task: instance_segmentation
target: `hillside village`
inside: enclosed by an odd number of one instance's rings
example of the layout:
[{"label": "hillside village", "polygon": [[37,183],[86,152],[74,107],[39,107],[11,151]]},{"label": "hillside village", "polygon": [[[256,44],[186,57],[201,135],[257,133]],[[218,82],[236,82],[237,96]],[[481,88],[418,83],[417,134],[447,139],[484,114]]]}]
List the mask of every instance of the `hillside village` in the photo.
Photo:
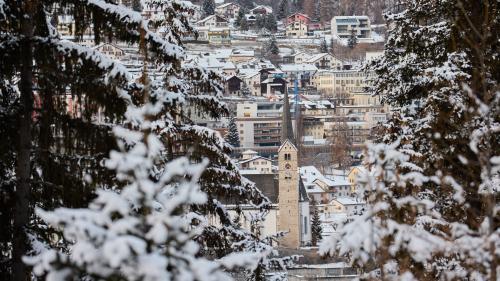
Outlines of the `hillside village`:
[{"label": "hillside village", "polygon": [[498,40],[500,1],[488,0],[412,1],[378,0],[179,0],[0,1],[0,203],[0,219],[5,229],[0,236],[0,279],[17,281],[36,280],[179,280],[258,280],[500,280],[500,230],[499,71]]},{"label": "hillside village", "polygon": [[[184,38],[188,56],[184,63],[198,65],[217,72],[223,77],[224,101],[230,108],[232,115],[223,120],[211,120],[205,116],[192,116],[194,122],[219,131],[223,137],[233,134],[234,158],[243,176],[252,181],[273,201],[275,210],[269,214],[265,224],[264,233],[274,233],[281,230],[291,231],[283,245],[295,249],[311,246],[311,230],[313,209],[317,209],[321,220],[322,238],[335,234],[336,225],[363,212],[364,202],[357,196],[356,175],[365,170],[361,165],[364,143],[372,138],[374,130],[388,119],[391,109],[381,102],[382,96],[373,97],[369,91],[371,73],[365,71],[363,66],[382,54],[383,32],[378,26],[372,26],[367,15],[337,16],[326,22],[313,22],[308,14],[295,12],[277,21],[277,13],[270,6],[258,5],[248,10],[234,2],[217,3],[211,15],[207,15],[201,4],[183,1],[184,5],[196,8],[191,20],[199,36]],[[131,72],[141,73],[141,57],[136,46],[129,46],[114,42],[104,42],[95,46],[90,32],[78,39],[116,60],[122,61]],[[57,27],[61,36],[76,41],[71,18],[59,18]],[[164,16],[158,10],[145,6],[141,10],[145,19]],[[283,209],[295,213],[290,221],[284,222]],[[282,151],[287,148],[293,152],[291,158],[284,158]],[[162,71],[150,66],[153,75]],[[292,203],[285,206],[283,201]]]}]

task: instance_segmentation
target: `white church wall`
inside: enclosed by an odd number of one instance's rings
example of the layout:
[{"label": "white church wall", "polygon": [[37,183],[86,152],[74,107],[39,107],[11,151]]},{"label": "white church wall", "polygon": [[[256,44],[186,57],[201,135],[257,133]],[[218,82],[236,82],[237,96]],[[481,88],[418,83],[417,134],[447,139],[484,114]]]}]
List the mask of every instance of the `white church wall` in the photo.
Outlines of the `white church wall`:
[{"label": "white church wall", "polygon": [[309,202],[300,202],[299,204],[301,220],[301,243],[302,245],[306,245],[311,242],[311,224],[310,209]]}]

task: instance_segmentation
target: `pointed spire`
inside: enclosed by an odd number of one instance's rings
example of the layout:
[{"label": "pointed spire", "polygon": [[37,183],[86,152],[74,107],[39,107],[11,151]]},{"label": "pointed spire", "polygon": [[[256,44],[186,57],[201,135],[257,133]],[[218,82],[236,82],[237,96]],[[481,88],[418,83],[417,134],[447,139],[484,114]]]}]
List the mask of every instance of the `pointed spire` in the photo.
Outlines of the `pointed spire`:
[{"label": "pointed spire", "polygon": [[291,115],[289,102],[288,93],[287,89],[285,89],[284,97],[283,101],[282,114],[281,136],[281,143],[283,144],[287,139],[293,143],[294,144],[296,144],[292,125]]}]

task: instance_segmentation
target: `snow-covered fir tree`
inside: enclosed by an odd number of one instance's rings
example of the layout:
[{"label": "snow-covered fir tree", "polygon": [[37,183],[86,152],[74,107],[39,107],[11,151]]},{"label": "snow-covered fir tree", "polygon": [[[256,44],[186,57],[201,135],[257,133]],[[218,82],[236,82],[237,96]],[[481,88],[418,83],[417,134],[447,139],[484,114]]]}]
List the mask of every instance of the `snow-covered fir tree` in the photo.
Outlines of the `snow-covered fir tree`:
[{"label": "snow-covered fir tree", "polygon": [[264,27],[268,30],[274,33],[277,31],[277,23],[276,19],[273,14],[267,14],[265,18],[265,23]]},{"label": "snow-covered fir tree", "polygon": [[235,23],[235,25],[241,28],[242,22],[244,19],[246,22],[245,11],[243,8],[240,8],[238,12],[237,16],[234,23]]},{"label": "snow-covered fir tree", "polygon": [[320,48],[320,52],[323,53],[328,53],[329,51],[328,43],[327,42],[325,38],[324,37],[321,41]]},{"label": "snow-covered fir tree", "polygon": [[279,48],[275,37],[273,36],[272,35],[263,45],[263,51],[266,56],[274,56],[279,55]]},{"label": "snow-covered fir tree", "polygon": [[251,10],[250,9],[254,8],[254,1],[252,0],[239,0],[237,1],[236,2],[241,5],[240,6],[247,10]]},{"label": "snow-covered fir tree", "polygon": [[[286,269],[294,265],[294,262],[298,260],[299,256],[295,255],[291,256],[280,256],[277,250],[272,247],[277,245],[279,239],[283,237],[287,233],[281,232],[266,236],[262,236],[261,232],[267,211],[254,213],[243,214],[250,223],[251,232],[254,236],[249,239],[243,240],[234,245],[237,249],[236,254],[230,255],[222,260],[225,262],[229,262],[228,267],[234,267],[233,263],[238,262],[241,258],[248,263],[247,268],[241,268],[246,271],[246,280],[259,281],[271,280],[276,281],[284,281],[288,280]],[[239,267],[245,264],[240,262]],[[245,253],[243,255],[237,252]]]},{"label": "snow-covered fir tree", "polygon": [[203,14],[205,17],[216,14],[215,13],[215,11],[216,5],[214,0],[204,0],[202,4],[202,8]]},{"label": "snow-covered fir tree", "polygon": [[330,239],[322,247],[325,252],[350,255],[351,261],[365,269],[367,278],[389,280],[403,279],[410,280],[498,280],[500,269],[500,223],[498,219],[500,208],[499,147],[500,135],[500,98],[499,85],[500,61],[496,31],[500,28],[500,3],[496,1],[468,1],[464,0],[442,1],[419,0],[409,2],[388,16],[389,26],[385,55],[370,66],[378,74],[374,82],[374,92],[382,96],[396,111],[379,142],[368,146],[366,165],[370,167],[370,172],[362,175],[358,182],[365,190],[368,211],[341,229],[339,244]]},{"label": "snow-covered fir tree", "polygon": [[239,147],[240,145],[240,141],[238,129],[234,116],[231,116],[229,120],[228,129],[228,131],[225,137],[226,142],[230,144],[231,146],[235,147]]},{"label": "snow-covered fir tree", "polygon": [[239,27],[241,30],[246,31],[249,29],[249,25],[247,20],[246,17],[243,17],[239,22]]},{"label": "snow-covered fir tree", "polygon": [[353,29],[352,28],[351,33],[347,41],[347,45],[350,49],[354,49],[356,46],[358,42],[357,34],[355,29]]},{"label": "snow-covered fir tree", "polygon": [[[198,253],[215,258],[223,256],[231,247],[233,243],[246,238],[247,233],[234,225],[220,200],[224,198],[237,198],[238,203],[243,202],[264,206],[267,201],[253,185],[243,181],[228,156],[230,149],[218,134],[205,128],[194,125],[182,108],[193,107],[216,119],[229,113],[216,99],[221,93],[220,77],[195,66],[181,63],[184,55],[179,38],[192,32],[188,19],[194,11],[179,1],[150,1],[150,5],[163,11],[166,17],[157,21],[144,21],[140,14],[122,6],[99,0],[82,3],[69,1],[27,1],[20,4],[14,1],[1,1],[0,6],[0,45],[3,62],[0,68],[0,76],[2,132],[9,133],[0,139],[2,152],[0,179],[5,202],[2,206],[2,220],[6,222],[1,243],[2,255],[12,256],[12,262],[2,264],[2,279],[26,280],[27,271],[21,260],[31,246],[40,244],[34,240],[41,240],[63,256],[75,239],[53,240],[54,234],[60,228],[47,228],[31,213],[35,206],[49,211],[56,207],[84,207],[93,196],[95,187],[110,190],[121,190],[132,183],[116,176],[115,172],[99,165],[112,149],[119,149],[123,155],[141,149],[156,137],[161,141],[161,151],[153,150],[140,161],[154,161],[154,168],[149,167],[151,180],[160,185],[162,175],[170,173],[168,163],[187,158],[189,163],[202,163],[208,158],[209,164],[201,174],[185,174],[200,179],[197,183],[208,200],[179,202],[183,207],[175,210],[175,215],[192,214],[216,216],[221,226],[209,226],[190,219],[195,232],[185,231],[186,238],[196,232],[195,241],[200,245]],[[163,79],[148,82],[147,73],[138,80],[120,63],[110,59],[95,49],[62,39],[53,25],[59,15],[72,16],[76,24],[76,35],[81,35],[92,24],[94,40],[98,43],[104,39],[139,45],[147,67],[159,65],[157,72]],[[134,127],[129,129],[144,137],[120,147],[116,146],[111,130],[116,125],[124,122]],[[81,105],[76,115],[65,110],[68,95]],[[164,38],[149,29],[162,26],[169,26]],[[41,212],[48,223],[58,227],[60,220],[52,221],[50,213]],[[102,213],[98,201],[93,201],[91,212]],[[99,122],[94,119],[99,111],[104,120]],[[66,209],[58,209],[60,214],[74,212]],[[156,110],[155,114],[140,112],[146,110]],[[183,181],[174,178],[174,186]],[[69,257],[66,264],[77,262]],[[70,229],[67,237],[77,233]],[[125,169],[118,165],[111,167],[115,169]],[[176,248],[184,252],[183,244]],[[137,215],[134,208],[129,216]],[[119,193],[116,198],[129,195]],[[33,243],[29,245],[28,232]],[[146,219],[145,212],[139,220]],[[123,136],[122,143],[129,137]]]},{"label": "snow-covered fir tree", "polygon": [[281,0],[279,3],[277,15],[276,16],[278,20],[282,20],[287,18],[289,9],[289,5],[288,0]]},{"label": "snow-covered fir tree", "polygon": [[248,85],[246,84],[248,83],[243,83],[241,88],[241,92],[242,96],[247,97],[251,96],[252,94],[252,93]]},{"label": "snow-covered fir tree", "polygon": [[133,0],[132,3],[132,8],[133,10],[138,12],[142,12],[143,7],[142,6],[141,0]]},{"label": "snow-covered fir tree", "polygon": [[320,217],[317,205],[317,203],[313,198],[311,201],[312,214],[311,229],[311,242],[313,246],[317,246],[319,241],[321,241],[322,237],[322,229]]}]

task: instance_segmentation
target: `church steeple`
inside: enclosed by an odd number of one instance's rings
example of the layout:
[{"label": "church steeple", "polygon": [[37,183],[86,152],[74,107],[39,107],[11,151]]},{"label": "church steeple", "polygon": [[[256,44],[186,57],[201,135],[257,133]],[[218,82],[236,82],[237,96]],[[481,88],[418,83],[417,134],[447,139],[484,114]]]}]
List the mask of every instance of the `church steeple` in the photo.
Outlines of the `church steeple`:
[{"label": "church steeple", "polygon": [[286,90],[285,90],[283,102],[282,113],[281,135],[281,139],[280,139],[282,144],[287,140],[288,140],[294,144],[296,144],[292,124],[290,108],[288,95],[288,91]]}]

